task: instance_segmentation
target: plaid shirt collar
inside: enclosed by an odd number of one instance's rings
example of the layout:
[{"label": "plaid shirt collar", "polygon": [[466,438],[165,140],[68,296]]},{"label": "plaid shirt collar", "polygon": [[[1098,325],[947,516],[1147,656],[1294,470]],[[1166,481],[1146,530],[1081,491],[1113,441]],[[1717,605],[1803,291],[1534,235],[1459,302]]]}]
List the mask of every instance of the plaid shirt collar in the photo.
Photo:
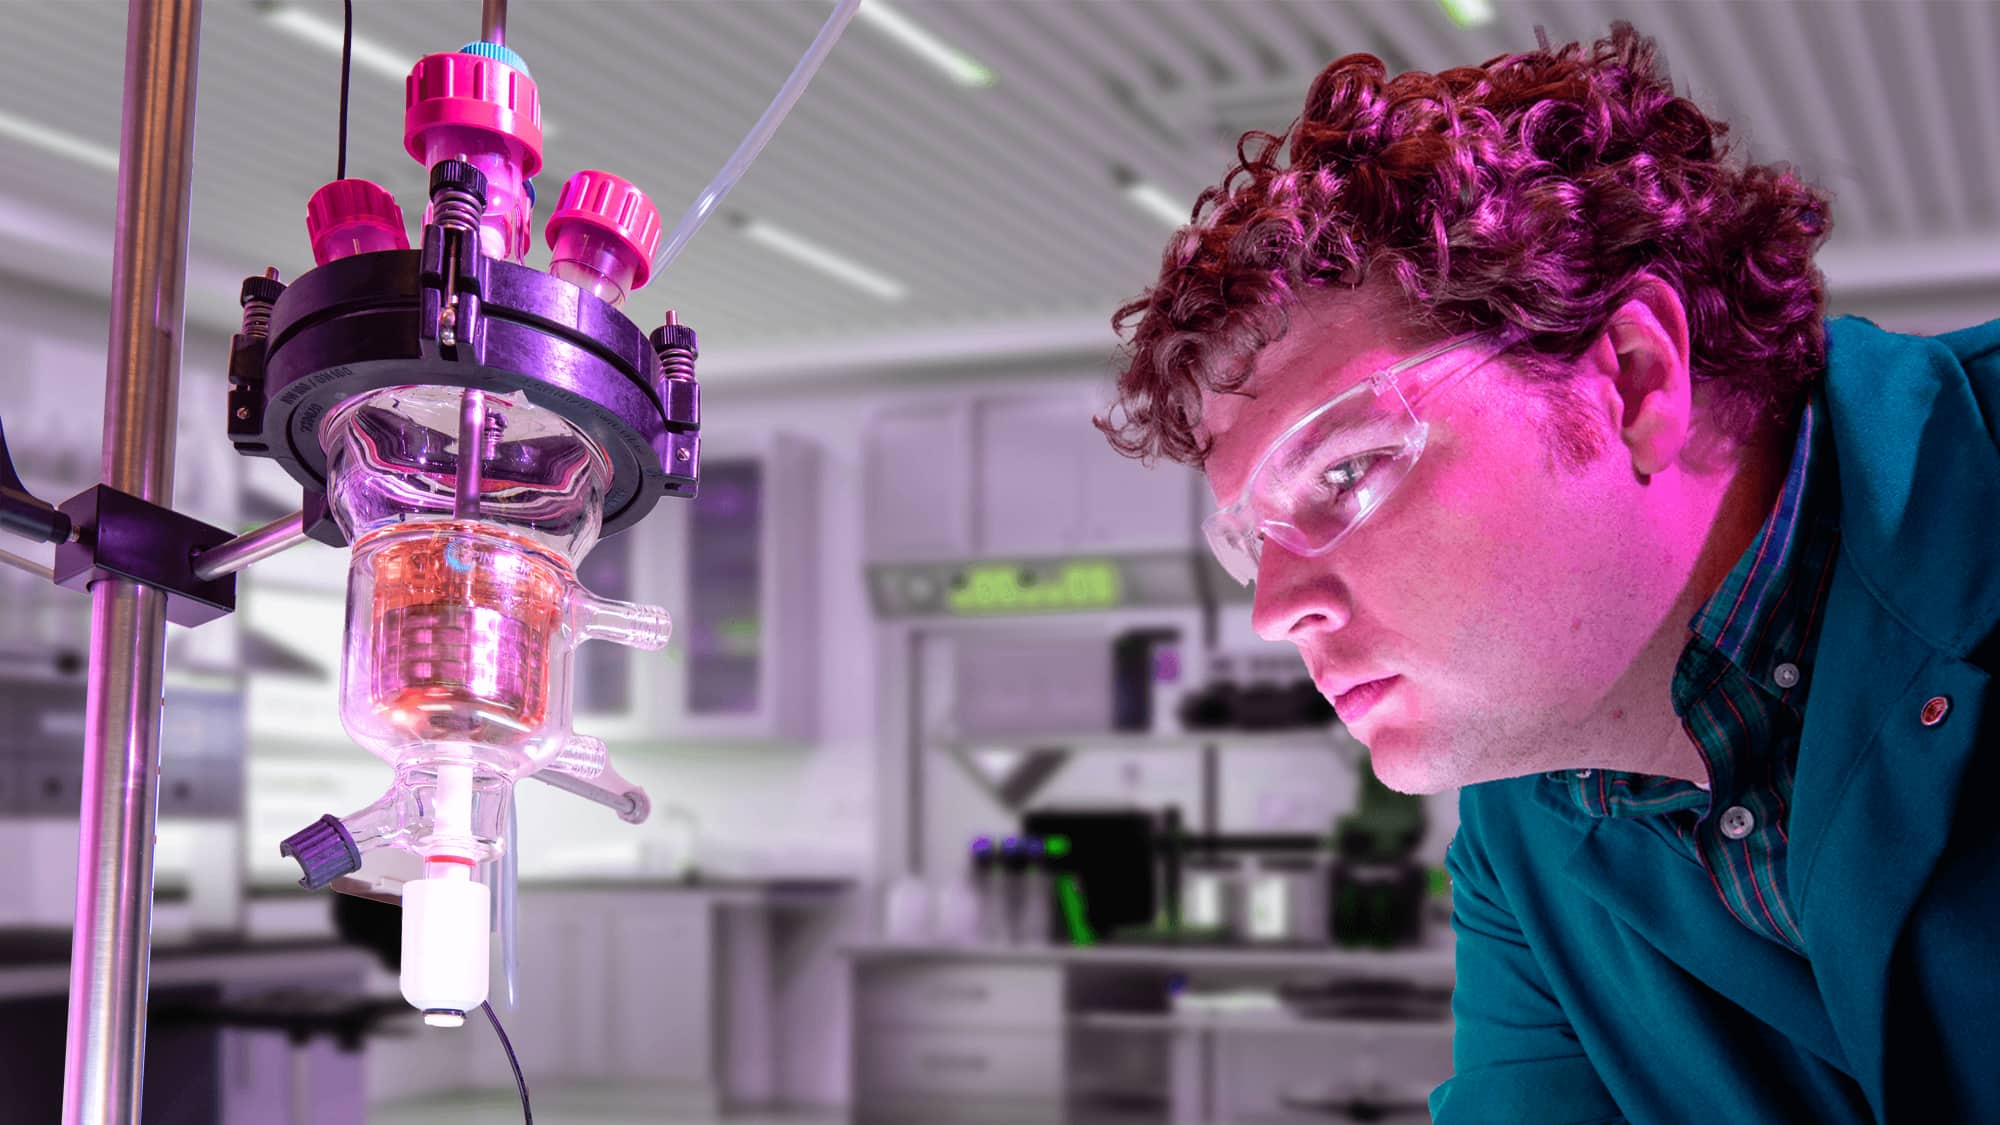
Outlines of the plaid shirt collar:
[{"label": "plaid shirt collar", "polygon": [[[1814,457],[1815,430],[1823,424],[1809,403],[1802,415],[1789,470],[1770,516],[1719,588],[1688,623],[1691,636],[1676,669],[1671,693],[1676,711],[1685,718],[1724,676],[1741,677],[1754,684],[1770,707],[1786,708],[1794,721],[1801,714],[1811,681],[1811,646],[1838,538],[1833,515],[1838,505],[1827,497],[1830,480],[1813,478],[1826,456]],[[1622,771],[1581,769],[1551,772],[1583,810],[1595,816],[1630,816],[1709,807],[1710,792],[1687,781]],[[1766,772],[1752,769],[1755,755],[1767,749],[1742,736],[1696,742],[1709,767],[1712,782],[1727,791],[1741,778]]]}]

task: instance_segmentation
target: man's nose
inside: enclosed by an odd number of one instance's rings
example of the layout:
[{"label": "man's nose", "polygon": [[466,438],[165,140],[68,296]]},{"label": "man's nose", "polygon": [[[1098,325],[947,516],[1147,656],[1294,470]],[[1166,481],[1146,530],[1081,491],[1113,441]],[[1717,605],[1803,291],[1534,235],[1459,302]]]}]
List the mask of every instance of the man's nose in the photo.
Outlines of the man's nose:
[{"label": "man's nose", "polygon": [[1295,641],[1311,633],[1332,632],[1344,627],[1352,615],[1347,589],[1335,571],[1331,556],[1300,557],[1269,541],[1264,546],[1253,591],[1252,623],[1257,634],[1269,641]]}]

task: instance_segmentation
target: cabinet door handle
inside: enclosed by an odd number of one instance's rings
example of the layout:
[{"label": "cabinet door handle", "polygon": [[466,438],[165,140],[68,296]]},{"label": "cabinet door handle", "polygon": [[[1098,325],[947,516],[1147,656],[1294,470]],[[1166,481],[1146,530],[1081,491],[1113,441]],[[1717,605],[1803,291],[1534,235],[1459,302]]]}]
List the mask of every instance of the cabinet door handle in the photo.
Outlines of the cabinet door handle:
[{"label": "cabinet door handle", "polygon": [[932,999],[944,1002],[983,1003],[989,999],[990,995],[989,989],[983,985],[935,985],[929,991]]},{"label": "cabinet door handle", "polygon": [[984,1072],[988,1067],[988,1060],[982,1055],[953,1054],[926,1054],[921,1059],[926,1069],[937,1071],[965,1071]]}]

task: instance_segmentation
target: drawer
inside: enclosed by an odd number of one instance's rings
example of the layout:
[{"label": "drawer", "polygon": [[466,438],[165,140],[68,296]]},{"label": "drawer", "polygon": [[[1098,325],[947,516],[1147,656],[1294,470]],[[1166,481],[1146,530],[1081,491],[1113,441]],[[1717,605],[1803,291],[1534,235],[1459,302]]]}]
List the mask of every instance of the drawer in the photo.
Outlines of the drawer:
[{"label": "drawer", "polygon": [[1059,1100],[1063,1094],[1064,1068],[1062,1036],[1056,1033],[943,1030],[863,1030],[859,1041],[860,1085],[873,1093],[984,1096]]},{"label": "drawer", "polygon": [[866,1027],[882,1027],[1059,1029],[1063,1022],[1063,976],[1058,966],[907,964],[870,966],[860,977],[857,1001],[860,1022]]},{"label": "drawer", "polygon": [[1061,1099],[983,1098],[958,1095],[869,1094],[865,1094],[852,1105],[847,1125],[938,1125],[944,1121],[955,1125],[1092,1125],[1101,1119],[1075,1116]]}]

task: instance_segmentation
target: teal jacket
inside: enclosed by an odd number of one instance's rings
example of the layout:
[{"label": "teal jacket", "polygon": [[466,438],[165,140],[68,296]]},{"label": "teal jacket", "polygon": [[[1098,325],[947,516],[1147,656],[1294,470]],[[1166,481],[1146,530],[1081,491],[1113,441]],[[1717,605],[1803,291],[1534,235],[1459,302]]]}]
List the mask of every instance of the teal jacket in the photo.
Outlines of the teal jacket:
[{"label": "teal jacket", "polygon": [[1813,664],[1788,827],[1787,879],[1804,935],[1804,959],[1753,933],[1730,915],[1703,870],[1631,819],[1588,817],[1543,774],[1471,786],[1460,794],[1461,825],[1448,853],[1457,941],[1455,1076],[1432,1093],[1431,1110],[1441,1125],[1610,1122],[2000,1122],[2000,705],[1990,681],[2000,664],[2000,320],[1933,339],[1888,333],[1857,317],[1829,321],[1827,375],[1815,391],[1838,472],[1841,542]]}]

